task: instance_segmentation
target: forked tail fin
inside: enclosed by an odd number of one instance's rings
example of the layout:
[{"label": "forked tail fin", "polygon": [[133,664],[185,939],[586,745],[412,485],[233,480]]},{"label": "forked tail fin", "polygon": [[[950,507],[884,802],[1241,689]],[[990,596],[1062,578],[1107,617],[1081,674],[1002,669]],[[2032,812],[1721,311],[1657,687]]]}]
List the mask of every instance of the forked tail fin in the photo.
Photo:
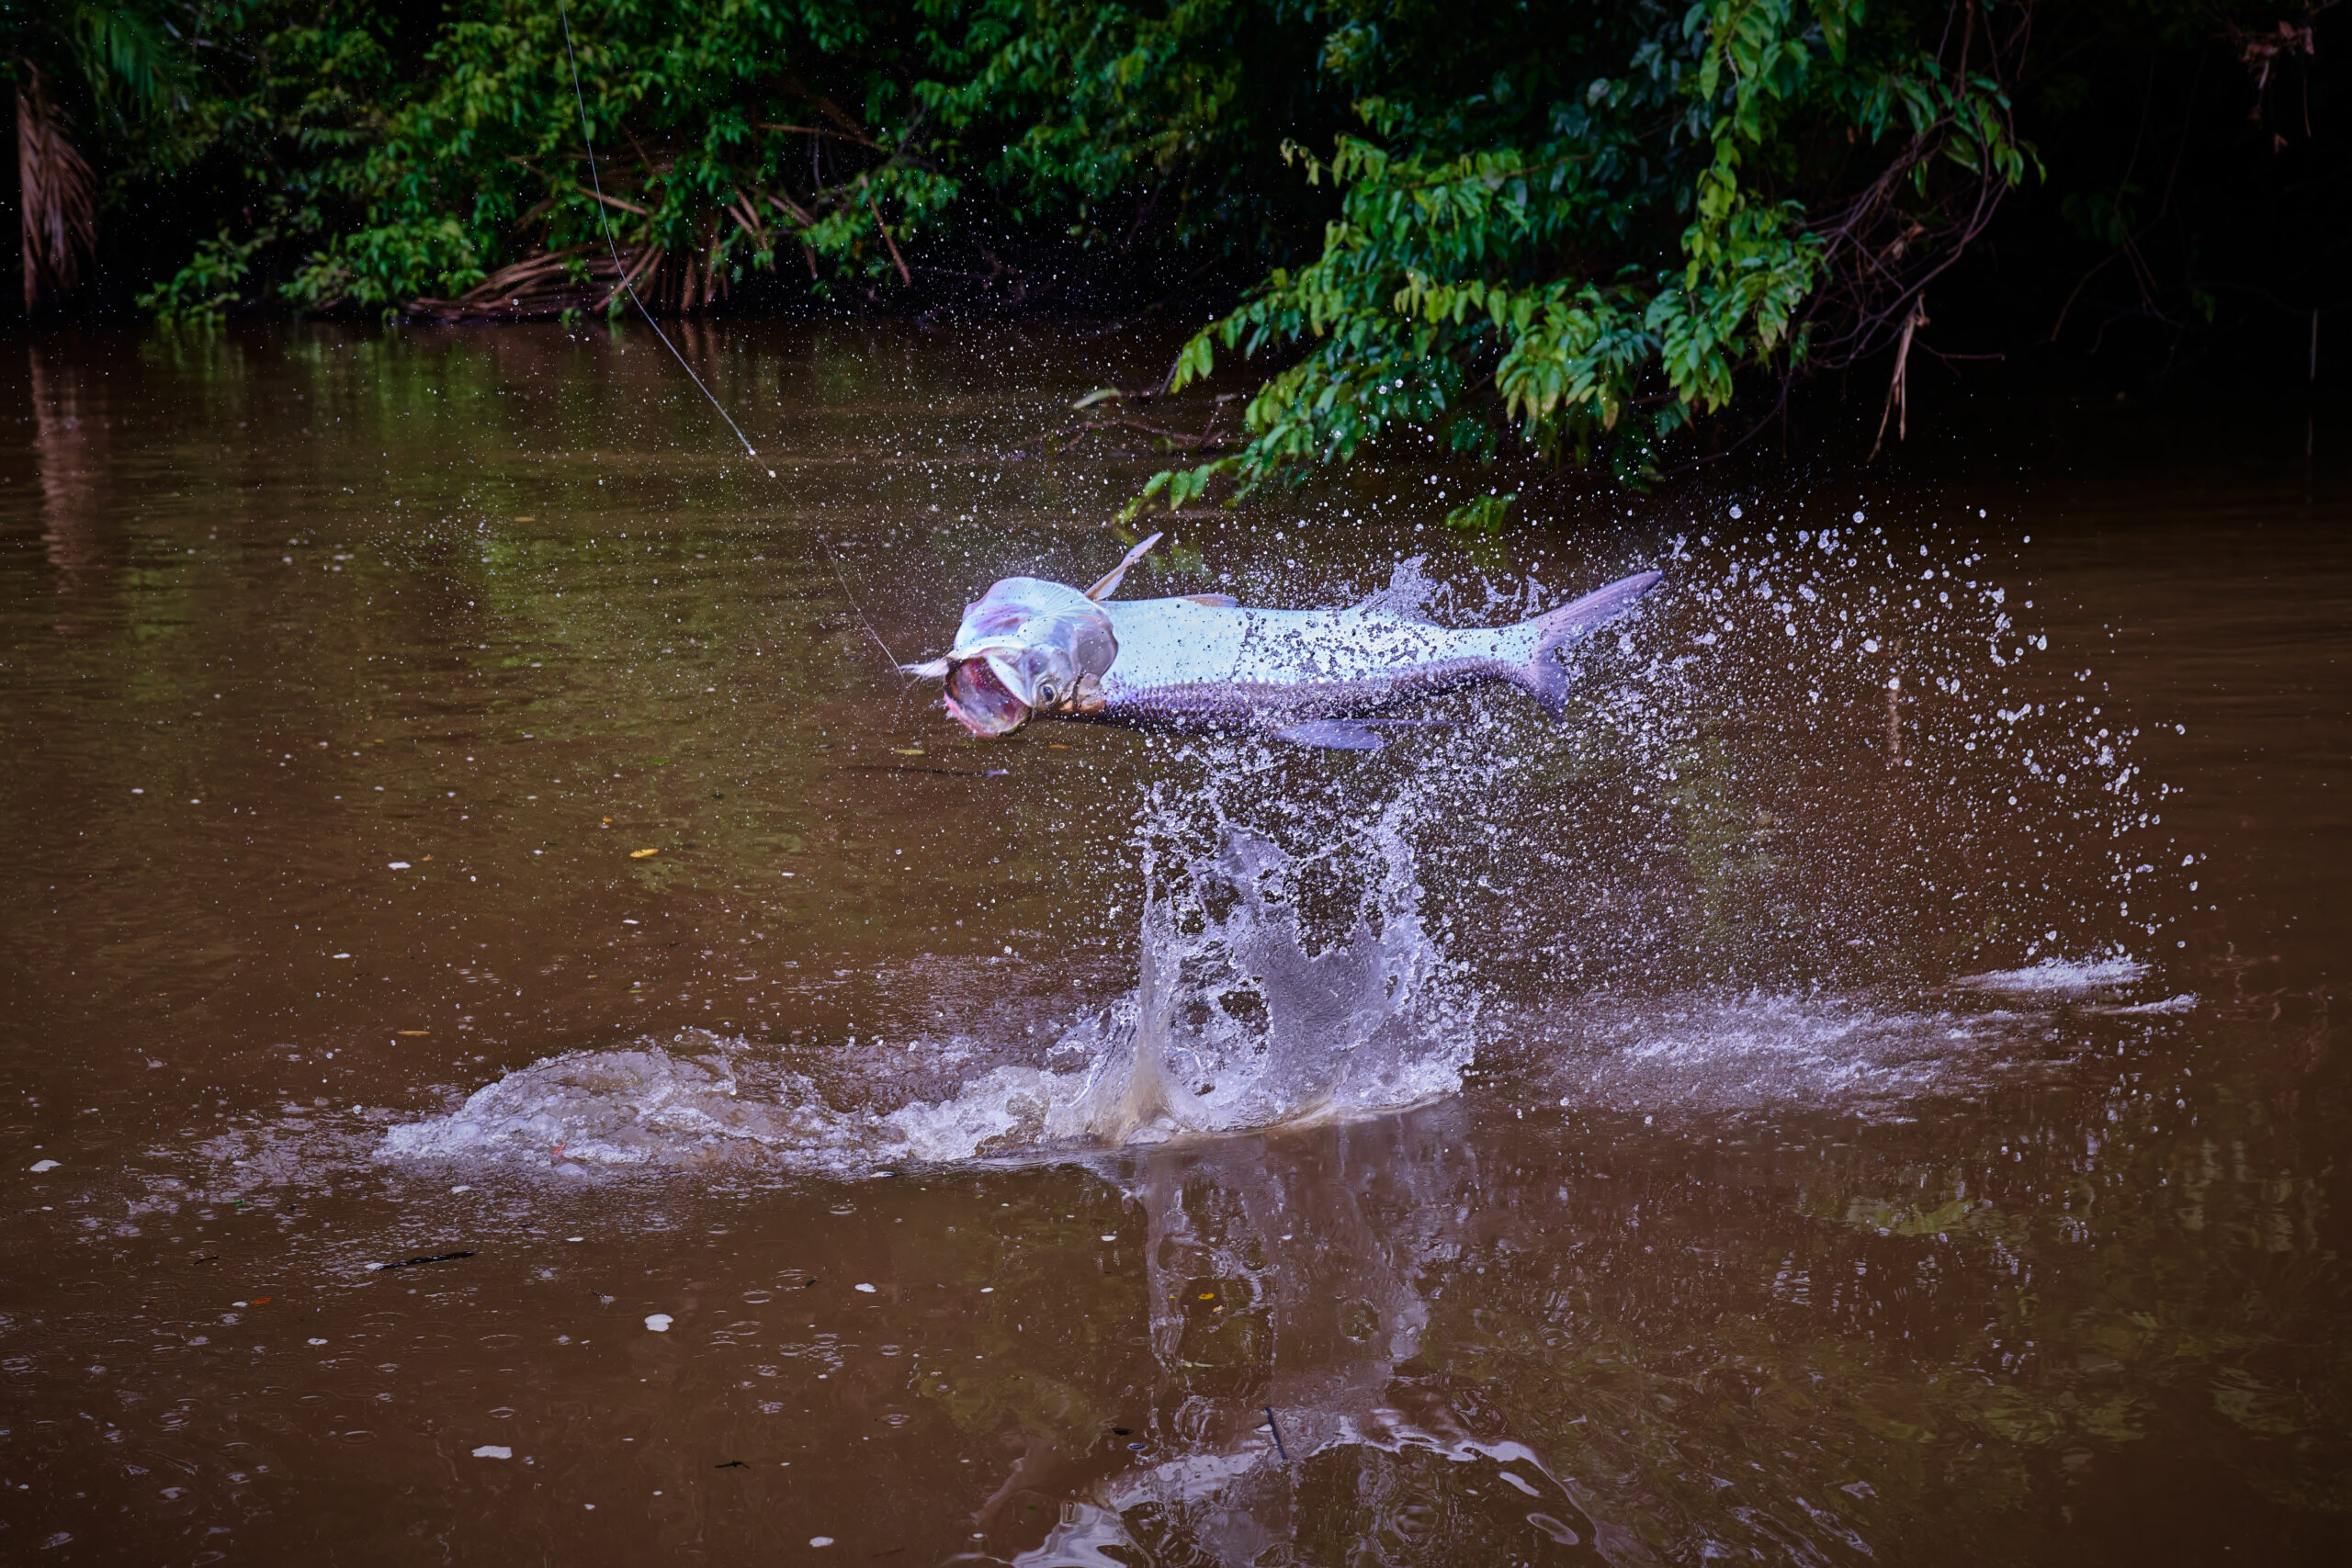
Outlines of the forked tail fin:
[{"label": "forked tail fin", "polygon": [[1537,616],[1530,624],[1539,631],[1538,647],[1529,662],[1511,672],[1512,682],[1529,693],[1555,718],[1563,713],[1567,693],[1567,671],[1558,656],[1561,650],[1627,609],[1661,579],[1663,573],[1653,570],[1633,575],[1602,588],[1577,601]]}]

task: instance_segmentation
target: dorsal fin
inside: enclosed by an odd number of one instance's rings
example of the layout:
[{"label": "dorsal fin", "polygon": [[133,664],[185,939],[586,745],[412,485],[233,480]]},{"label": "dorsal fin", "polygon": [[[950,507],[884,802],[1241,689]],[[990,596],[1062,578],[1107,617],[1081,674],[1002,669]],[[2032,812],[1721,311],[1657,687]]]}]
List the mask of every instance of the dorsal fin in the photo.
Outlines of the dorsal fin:
[{"label": "dorsal fin", "polygon": [[1085,598],[1100,602],[1116,590],[1125,571],[1139,560],[1159,543],[1163,535],[1155,533],[1136,545],[1125,556],[1119,564],[1085,592]]},{"label": "dorsal fin", "polygon": [[1224,609],[1239,608],[1239,600],[1233,595],[1218,592],[1204,592],[1200,593],[1175,595],[1173,597],[1207,607]]}]

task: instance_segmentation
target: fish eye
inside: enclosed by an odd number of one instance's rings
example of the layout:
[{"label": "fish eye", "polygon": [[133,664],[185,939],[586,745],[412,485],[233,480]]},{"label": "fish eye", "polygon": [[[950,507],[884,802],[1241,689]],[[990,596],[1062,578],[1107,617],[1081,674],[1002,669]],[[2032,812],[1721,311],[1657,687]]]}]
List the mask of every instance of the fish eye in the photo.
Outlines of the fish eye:
[{"label": "fish eye", "polygon": [[1057,689],[1051,682],[1047,682],[1039,685],[1037,692],[1041,705],[1049,706],[1053,705],[1057,699]]}]

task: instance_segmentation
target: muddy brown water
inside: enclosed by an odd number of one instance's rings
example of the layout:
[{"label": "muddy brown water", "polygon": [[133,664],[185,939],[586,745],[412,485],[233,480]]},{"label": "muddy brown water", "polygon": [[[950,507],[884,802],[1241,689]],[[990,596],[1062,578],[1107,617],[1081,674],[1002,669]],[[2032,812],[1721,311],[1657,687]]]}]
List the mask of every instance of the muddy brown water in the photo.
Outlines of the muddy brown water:
[{"label": "muddy brown water", "polygon": [[[1057,442],[1087,389],[1150,375],[1166,345],[1089,333],[775,328],[690,333],[688,346],[762,450],[747,462],[644,339],[547,330],[53,337],[14,346],[0,493],[0,730],[8,850],[0,1133],[0,1556],[16,1562],[989,1562],[1068,1564],[2342,1560],[2352,1544],[2352,1308],[2345,1290],[2346,1065],[2335,1022],[2352,891],[2352,560],[2341,479],[2302,468],[2173,450],[2098,469],[1994,464],[1906,480],[1755,469],[1631,500],[1576,480],[1525,502],[1544,525],[1466,545],[1436,526],[1466,476],[1396,457],[1230,518],[1183,518],[1159,584],[1304,605],[1359,597],[1422,554],[1441,618],[1500,619],[1647,563],[1668,570],[1657,604],[1586,656],[1581,706],[1555,730],[1505,690],[1444,699],[1450,721],[1367,760],[1067,726],[977,743],[887,668],[940,649],[966,597],[1016,570],[1090,581],[1118,551],[1102,520],[1157,462],[1128,432]],[[1125,1036],[1232,1026],[1238,1048],[1313,1069],[1271,1119],[1189,1082],[1115,1147],[1053,1134],[1047,1111]],[[1348,958],[1376,926],[1390,1019],[1296,1035],[1272,959],[1213,973],[1216,953]],[[1280,860],[1281,919],[1235,892],[1242,840]],[[1355,1074],[1378,1032],[1410,1082]]]}]

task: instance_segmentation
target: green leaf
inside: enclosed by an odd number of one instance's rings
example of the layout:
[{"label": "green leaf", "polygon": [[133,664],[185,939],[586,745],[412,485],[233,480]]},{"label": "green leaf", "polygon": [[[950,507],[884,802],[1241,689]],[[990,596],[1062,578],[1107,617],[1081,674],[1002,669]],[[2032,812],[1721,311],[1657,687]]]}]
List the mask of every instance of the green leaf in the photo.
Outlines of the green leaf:
[{"label": "green leaf", "polygon": [[1516,494],[1490,494],[1481,496],[1451,510],[1444,520],[1449,527],[1465,531],[1493,535],[1500,532],[1507,511],[1518,499]]}]

